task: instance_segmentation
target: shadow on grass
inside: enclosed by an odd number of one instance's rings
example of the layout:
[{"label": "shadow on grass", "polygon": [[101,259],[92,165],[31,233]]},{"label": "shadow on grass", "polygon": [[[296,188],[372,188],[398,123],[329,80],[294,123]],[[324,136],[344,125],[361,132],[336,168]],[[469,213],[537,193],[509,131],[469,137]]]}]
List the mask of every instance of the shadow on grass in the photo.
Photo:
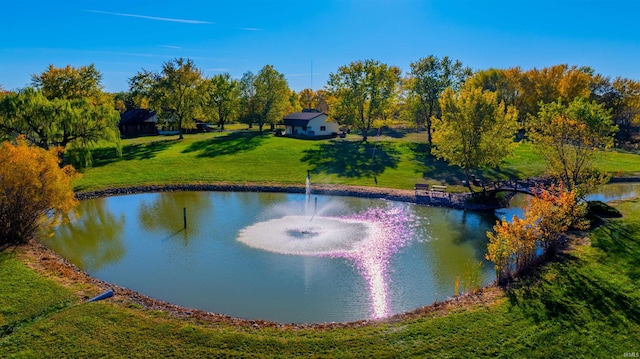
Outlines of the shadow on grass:
[{"label": "shadow on grass", "polygon": [[261,145],[266,135],[254,131],[252,132],[232,132],[227,135],[195,142],[190,145],[183,153],[198,152],[197,157],[215,157],[225,155],[232,155],[241,152],[253,150]]},{"label": "shadow on grass", "polygon": [[512,305],[537,322],[544,320],[558,320],[572,326],[579,327],[595,321],[607,322],[619,326],[624,326],[629,322],[640,324],[640,300],[637,295],[640,270],[640,244],[637,239],[640,235],[640,224],[632,224],[616,221],[608,221],[605,225],[592,233],[593,246],[598,248],[604,255],[590,256],[586,259],[578,258],[570,254],[564,254],[560,260],[550,263],[541,270],[525,278],[506,293]]},{"label": "shadow on grass", "polygon": [[399,153],[390,144],[382,142],[378,144],[347,141],[334,141],[327,143],[320,144],[314,148],[305,150],[301,162],[307,162],[313,172],[323,172],[329,174],[335,174],[341,177],[354,178],[363,178],[380,175],[388,168],[396,168],[400,160]]},{"label": "shadow on grass", "polygon": [[115,148],[100,148],[92,150],[93,163],[93,167],[98,167],[122,160],[141,160],[154,158],[158,153],[167,149],[178,142],[180,140],[173,139],[154,141],[149,143],[133,144],[122,147],[122,158],[118,158]]},{"label": "shadow on grass", "polygon": [[[408,147],[412,154],[412,160],[422,165],[422,177],[425,179],[432,179],[450,185],[460,185],[465,178],[464,170],[462,167],[449,165],[445,160],[439,159],[429,153],[429,145],[426,143],[409,143]],[[487,168],[483,168],[472,170],[472,173],[482,180],[487,181],[491,181],[499,179],[512,179],[519,178],[519,174],[516,170],[501,168]]]},{"label": "shadow on grass", "polygon": [[627,275],[635,281],[640,281],[640,243],[637,238],[640,238],[640,223],[633,223],[623,222],[619,220],[605,219],[604,224],[593,233],[592,243],[593,247],[602,249],[612,260],[629,263],[623,267]]},{"label": "shadow on grass", "polygon": [[[398,139],[406,137],[408,133],[415,132],[414,130],[408,129],[385,128],[381,130],[381,135],[383,135],[391,138]],[[377,132],[373,134],[374,137],[377,133]]]}]

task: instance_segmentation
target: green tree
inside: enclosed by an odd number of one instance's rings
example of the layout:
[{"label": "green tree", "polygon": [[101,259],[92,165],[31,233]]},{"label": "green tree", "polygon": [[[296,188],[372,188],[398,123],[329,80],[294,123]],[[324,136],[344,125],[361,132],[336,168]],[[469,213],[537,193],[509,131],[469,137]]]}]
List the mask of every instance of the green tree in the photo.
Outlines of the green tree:
[{"label": "green tree", "polygon": [[304,108],[301,106],[299,94],[293,90],[289,90],[289,92],[288,103],[284,112],[285,115],[290,113],[297,112],[301,111]]},{"label": "green tree", "polygon": [[52,65],[45,71],[38,75],[32,75],[32,83],[33,87],[40,89],[46,98],[51,99],[89,99],[94,101],[103,99],[102,85],[101,84],[102,76],[92,63],[91,65],[75,68],[68,65],[63,68],[57,68]]},{"label": "green tree", "polygon": [[470,190],[470,175],[472,169],[483,166],[497,166],[507,156],[511,153],[514,146],[514,137],[516,130],[516,113],[513,107],[506,108],[503,102],[498,103],[496,93],[472,87],[464,86],[458,94],[449,87],[445,90],[440,100],[440,104],[442,111],[442,117],[434,122],[434,134],[433,139],[435,147],[434,154],[454,165],[461,166],[464,170]]},{"label": "green tree", "polygon": [[439,113],[439,99],[446,88],[451,87],[456,91],[472,73],[471,68],[465,67],[459,60],[453,61],[446,56],[441,59],[431,55],[410,64],[411,70],[409,74],[408,88],[415,96],[417,100],[415,107],[414,118],[418,126],[426,125],[429,146],[432,146],[432,118]]},{"label": "green tree", "polygon": [[238,115],[240,103],[240,85],[238,81],[231,78],[230,73],[222,73],[214,76],[204,81],[205,101],[205,117],[219,124],[221,130],[224,130],[224,124]]},{"label": "green tree", "polygon": [[241,103],[240,121],[247,124],[251,129],[253,123],[257,123],[259,116],[257,102],[255,81],[256,75],[250,71],[246,71],[243,75],[240,81],[240,105]]},{"label": "green tree", "polygon": [[266,65],[261,70],[254,78],[256,119],[259,127],[259,132],[262,133],[263,126],[266,124],[274,125],[281,120],[290,105],[290,90],[284,75],[275,70],[272,65]]},{"label": "green tree", "polygon": [[550,175],[566,185],[569,190],[580,189],[584,192],[605,181],[605,177],[597,173],[593,166],[593,162],[599,150],[610,148],[613,144],[617,126],[612,122],[610,110],[606,109],[604,105],[578,97],[566,105],[560,100],[542,106],[538,115],[530,124],[529,135],[538,152],[547,161],[547,170]]},{"label": "green tree", "polygon": [[96,105],[89,98],[66,99],[59,98],[47,99],[41,91],[37,91],[32,88],[27,88],[19,92],[11,94],[0,99],[0,132],[7,138],[15,138],[20,134],[24,135],[28,141],[44,149],[48,149],[53,147],[70,148],[69,154],[72,162],[76,167],[86,167],[91,165],[92,161],[90,145],[102,140],[119,144],[120,137],[117,127],[120,118],[118,112],[108,105]]},{"label": "green tree", "polygon": [[0,149],[0,248],[7,246],[25,243],[32,238],[42,226],[53,224],[60,215],[66,213],[75,206],[76,202],[71,182],[75,175],[75,170],[71,166],[59,167],[59,147],[46,151],[37,147],[29,146],[23,136],[18,136],[16,146],[5,141]]},{"label": "green tree", "polygon": [[362,134],[363,142],[367,141],[368,132],[375,125],[381,125],[387,114],[399,89],[401,70],[397,67],[387,65],[374,60],[352,62],[349,66],[341,66],[336,73],[331,73],[328,84],[329,92],[338,99],[331,109],[331,115],[341,123],[352,125],[359,129]]},{"label": "green tree", "polygon": [[129,79],[130,91],[138,96],[149,98],[149,105],[157,111],[160,118],[174,125],[179,131],[179,139],[183,139],[183,129],[195,128],[194,119],[201,114],[202,106],[202,93],[200,85],[203,80],[202,73],[195,65],[191,59],[177,58],[164,63],[160,72],[151,72],[144,70]]}]

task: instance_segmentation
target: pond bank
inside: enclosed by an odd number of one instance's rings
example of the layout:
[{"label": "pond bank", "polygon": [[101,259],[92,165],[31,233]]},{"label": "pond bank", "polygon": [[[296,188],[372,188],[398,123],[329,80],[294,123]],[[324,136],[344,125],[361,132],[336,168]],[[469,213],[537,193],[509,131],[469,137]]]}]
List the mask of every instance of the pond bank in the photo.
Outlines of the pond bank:
[{"label": "pond bank", "polygon": [[[434,193],[424,192],[417,196],[416,191],[386,188],[338,185],[311,185],[311,194],[371,198],[380,198],[395,201],[408,202],[426,205],[466,210],[490,210],[499,208],[502,206],[467,202],[472,193]],[[247,183],[247,184],[212,183],[210,184],[181,184],[137,186],[132,187],[112,188],[102,190],[76,193],[76,198],[80,200],[110,196],[114,196],[141,193],[183,191],[218,191],[241,192],[264,192],[287,193],[305,193],[306,188],[302,186],[268,185]]]}]

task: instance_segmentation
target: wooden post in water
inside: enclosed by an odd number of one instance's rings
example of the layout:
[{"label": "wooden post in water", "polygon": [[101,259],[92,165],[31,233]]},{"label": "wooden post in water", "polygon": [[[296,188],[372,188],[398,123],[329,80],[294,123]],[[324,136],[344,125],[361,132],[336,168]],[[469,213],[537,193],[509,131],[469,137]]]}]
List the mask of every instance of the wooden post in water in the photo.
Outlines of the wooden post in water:
[{"label": "wooden post in water", "polygon": [[186,209],[186,208],[187,207],[183,208],[183,217],[184,229],[188,228],[187,227]]}]

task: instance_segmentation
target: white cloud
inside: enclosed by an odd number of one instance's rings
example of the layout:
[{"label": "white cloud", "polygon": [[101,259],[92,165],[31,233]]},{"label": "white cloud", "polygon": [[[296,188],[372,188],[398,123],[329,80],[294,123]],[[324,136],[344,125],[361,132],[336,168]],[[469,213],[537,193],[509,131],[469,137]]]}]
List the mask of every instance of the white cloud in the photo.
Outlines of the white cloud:
[{"label": "white cloud", "polygon": [[174,22],[190,24],[213,24],[212,22],[197,20],[184,19],[170,18],[158,17],[142,15],[110,12],[94,10],[84,10],[88,12],[119,16],[124,17],[128,17],[139,18],[158,21]]},{"label": "white cloud", "polygon": [[181,49],[181,47],[172,45],[160,45],[160,47],[172,49]]},{"label": "white cloud", "polygon": [[261,31],[264,29],[258,28],[248,27],[239,28],[242,30],[249,31]]}]

